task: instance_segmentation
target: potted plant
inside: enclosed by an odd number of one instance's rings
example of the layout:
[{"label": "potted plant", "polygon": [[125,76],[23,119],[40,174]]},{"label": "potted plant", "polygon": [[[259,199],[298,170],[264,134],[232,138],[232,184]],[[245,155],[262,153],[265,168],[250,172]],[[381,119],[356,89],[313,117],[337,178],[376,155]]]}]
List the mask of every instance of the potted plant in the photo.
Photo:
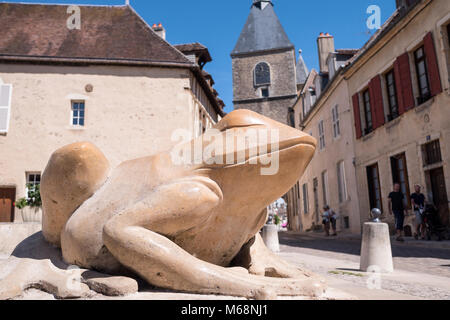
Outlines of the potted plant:
[{"label": "potted plant", "polygon": [[42,202],[40,192],[40,184],[27,184],[27,198],[21,198],[16,201],[15,205],[21,212],[23,222],[42,222],[42,209],[41,211]]}]

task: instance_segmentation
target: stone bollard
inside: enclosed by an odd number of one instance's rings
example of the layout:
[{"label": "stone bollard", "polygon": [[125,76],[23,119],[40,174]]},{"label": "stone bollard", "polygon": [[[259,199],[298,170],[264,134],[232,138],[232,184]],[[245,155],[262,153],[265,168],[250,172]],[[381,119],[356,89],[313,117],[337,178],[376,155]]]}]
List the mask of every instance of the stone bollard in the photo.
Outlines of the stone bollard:
[{"label": "stone bollard", "polygon": [[377,272],[384,273],[390,273],[394,271],[391,245],[388,224],[385,223],[369,222],[364,224],[362,242],[360,267],[361,271]]},{"label": "stone bollard", "polygon": [[276,225],[265,225],[262,232],[262,237],[265,244],[271,251],[275,252],[279,252],[280,250],[279,243],[278,230],[278,226]]}]

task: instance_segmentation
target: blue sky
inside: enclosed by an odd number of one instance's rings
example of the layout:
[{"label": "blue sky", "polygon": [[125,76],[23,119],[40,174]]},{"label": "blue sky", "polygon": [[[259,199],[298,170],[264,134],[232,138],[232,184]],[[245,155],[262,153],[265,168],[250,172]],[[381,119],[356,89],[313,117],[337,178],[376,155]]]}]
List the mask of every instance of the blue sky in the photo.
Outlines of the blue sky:
[{"label": "blue sky", "polygon": [[[200,42],[208,47],[214,61],[206,65],[205,69],[213,75],[216,83],[215,87],[227,105],[226,112],[232,111],[232,83],[230,54],[246,21],[253,0],[157,0],[130,0],[131,4],[140,15],[150,24],[162,22],[167,31],[167,40],[173,44]],[[369,16],[366,11],[370,5],[378,5],[381,9],[382,23],[395,11],[395,0],[347,0],[343,1],[329,0],[314,1],[300,0],[273,0],[276,12],[292,43],[296,46],[296,50],[302,49],[304,58],[309,69],[318,67],[316,39],[320,32],[328,32],[335,37],[336,48],[359,48],[369,39],[370,34],[365,22]],[[27,3],[43,3],[117,5],[124,4],[126,0],[43,0],[33,1],[21,0]]]}]

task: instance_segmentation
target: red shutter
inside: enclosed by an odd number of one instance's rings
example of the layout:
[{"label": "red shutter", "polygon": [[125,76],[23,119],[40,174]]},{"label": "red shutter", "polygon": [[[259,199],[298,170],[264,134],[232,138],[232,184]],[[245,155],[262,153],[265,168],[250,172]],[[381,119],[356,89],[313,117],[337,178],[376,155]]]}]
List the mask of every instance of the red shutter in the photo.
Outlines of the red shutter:
[{"label": "red shutter", "polygon": [[375,100],[376,102],[375,95],[372,80],[369,83],[369,88],[370,102],[370,106],[372,118],[372,129],[374,130],[378,127],[377,123],[378,124],[376,111],[377,111],[375,107]]},{"label": "red shutter", "polygon": [[354,114],[356,137],[358,139],[362,137],[361,120],[360,110],[359,101],[359,95],[357,92],[353,97],[353,106]]},{"label": "red shutter", "polygon": [[377,74],[370,82],[369,87],[371,98],[371,103],[373,119],[373,128],[374,130],[383,125],[384,125],[385,121],[384,105],[383,101],[381,81],[381,76]]},{"label": "red shutter", "polygon": [[429,77],[431,95],[434,96],[442,92],[442,89],[440,76],[437,58],[432,32],[430,32],[425,36],[424,41],[424,48]]},{"label": "red shutter", "polygon": [[404,54],[398,57],[394,64],[394,68],[396,85],[398,98],[399,108],[399,113],[400,115],[414,107],[415,103],[413,93],[411,76],[411,72],[408,53],[404,53]]}]

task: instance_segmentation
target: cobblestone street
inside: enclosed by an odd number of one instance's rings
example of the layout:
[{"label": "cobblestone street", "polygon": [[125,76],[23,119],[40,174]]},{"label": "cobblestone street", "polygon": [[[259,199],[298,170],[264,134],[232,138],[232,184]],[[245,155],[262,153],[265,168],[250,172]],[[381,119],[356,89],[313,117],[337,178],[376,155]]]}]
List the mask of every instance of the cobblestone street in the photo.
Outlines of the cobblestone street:
[{"label": "cobblestone street", "polygon": [[[359,298],[368,299],[374,298],[409,299],[419,298],[432,299],[445,299],[450,300],[450,242],[424,242],[407,239],[405,243],[392,242],[392,247],[395,271],[393,274],[381,274],[381,288],[387,292],[376,292],[377,290],[362,291]],[[355,287],[349,291],[353,291],[358,288],[367,290],[370,274],[359,271],[360,251],[361,241],[359,236],[350,236],[326,237],[320,234],[313,233],[307,234],[301,234],[280,232],[281,256],[291,262],[320,274],[329,278],[332,286],[333,281],[345,281],[341,284],[350,284]]]}]

